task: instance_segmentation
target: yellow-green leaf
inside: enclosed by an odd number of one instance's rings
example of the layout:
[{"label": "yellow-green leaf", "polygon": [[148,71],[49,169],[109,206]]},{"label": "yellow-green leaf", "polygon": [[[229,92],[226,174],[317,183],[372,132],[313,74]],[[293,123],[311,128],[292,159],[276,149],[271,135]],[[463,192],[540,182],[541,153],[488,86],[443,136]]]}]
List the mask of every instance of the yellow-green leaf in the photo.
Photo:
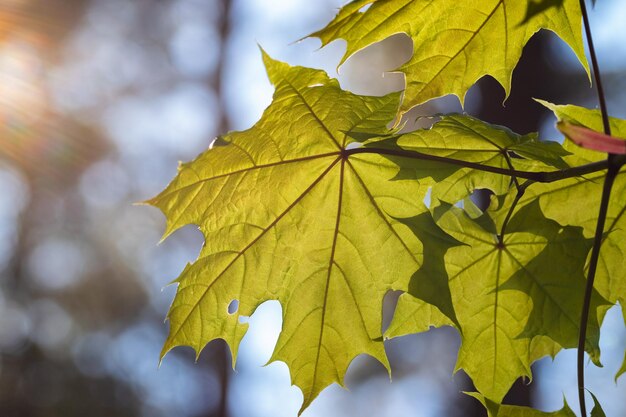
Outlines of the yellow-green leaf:
[{"label": "yellow-green leaf", "polygon": [[[462,335],[462,342],[456,369],[464,369],[482,394],[495,401],[500,401],[518,377],[531,377],[530,363],[545,355],[551,355],[561,347],[572,347],[577,345],[580,304],[584,290],[583,264],[591,243],[575,228],[563,228],[552,220],[543,220],[539,208],[536,204],[527,206],[512,219],[501,244],[495,234],[468,217],[462,209],[450,206],[441,214],[437,223],[444,231],[465,245],[452,247],[445,253],[445,265],[449,278],[451,294]],[[599,359],[598,337],[599,333],[598,321],[591,320],[586,349],[595,360]],[[592,306],[593,312],[604,302],[596,293]],[[543,311],[550,312],[544,317]]]},{"label": "yellow-green leaf", "polygon": [[[569,167],[563,158],[569,154],[556,142],[539,141],[536,134],[520,135],[503,126],[493,125],[466,115],[451,114],[444,116],[429,129],[423,129],[400,135],[395,135],[390,139],[368,143],[366,147],[374,149],[383,148],[390,143],[401,149],[478,165],[476,167],[459,169],[456,165],[432,164],[427,173],[434,181],[431,196],[434,205],[438,204],[438,200],[453,202],[461,200],[480,188],[487,188],[498,194],[505,194],[513,185],[510,175],[505,175],[511,168],[520,171],[550,171]],[[400,178],[420,178],[408,170],[403,170]],[[481,167],[492,167],[500,170],[500,173],[488,172]]]},{"label": "yellow-green leaf", "polygon": [[[563,225],[583,226],[584,234],[589,237],[594,236],[605,171],[600,171],[583,177],[572,178],[548,184],[534,184],[528,188],[519,205],[522,206],[538,199],[545,215]],[[626,302],[626,271],[620,261],[626,257],[626,249],[623,244],[626,240],[626,204],[618,197],[610,202],[604,237],[601,249],[596,278],[594,286],[602,296],[611,302]],[[562,106],[540,101],[544,105],[553,111],[559,120],[569,121],[596,131],[602,131],[602,120],[600,111],[569,105]],[[574,146],[567,140],[564,147],[574,154],[563,158],[572,166],[577,166],[598,161],[606,158],[606,154]],[[626,138],[626,120],[609,118],[613,136]],[[618,175],[613,188],[613,195],[618,196],[626,194],[626,176],[623,172]],[[577,201],[574,207],[572,201]]]},{"label": "yellow-green leaf", "polygon": [[480,401],[487,411],[489,417],[574,417],[576,416],[564,398],[564,405],[562,409],[554,412],[545,412],[526,407],[507,405],[502,405],[486,398],[479,393],[466,393],[479,401]]},{"label": "yellow-green leaf", "polygon": [[[235,361],[239,344],[248,327],[239,318],[250,315],[265,300],[278,300],[283,308],[283,327],[270,361],[284,361],[289,367],[293,383],[303,390],[305,409],[325,386],[335,382],[341,384],[350,362],[359,354],[369,354],[388,367],[381,334],[383,299],[388,290],[407,290],[410,278],[422,263],[422,245],[415,233],[402,220],[427,212],[422,201],[431,180],[395,180],[399,171],[417,163],[410,159],[393,160],[366,149],[352,149],[355,139],[345,132],[360,131],[376,136],[388,134],[387,126],[396,114],[399,96],[363,97],[341,90],[337,82],[322,71],[290,66],[263,55],[267,70],[275,89],[273,101],[257,124],[244,132],[232,132],[217,140],[212,147],[192,162],[181,165],[178,175],[164,191],[149,202],[163,211],[167,218],[166,236],[185,224],[197,224],[206,238],[197,261],[187,266],[176,281],[178,289],[169,313],[170,332],[163,348],[163,355],[177,345],[189,345],[199,353],[208,342],[217,338],[227,340]],[[236,311],[228,313],[233,300],[239,302]]]},{"label": "yellow-green leaf", "polygon": [[[413,40],[413,54],[409,61],[399,68],[406,76],[406,88],[401,113],[430,99],[454,93],[463,102],[467,90],[479,79],[485,75],[491,75],[504,87],[507,97],[510,90],[512,72],[520,58],[524,45],[540,29],[552,30],[571,47],[584,67],[588,70],[581,34],[581,14],[578,0],[565,0],[552,3],[545,7],[528,11],[534,0],[437,0],[357,0],[347,4],[325,28],[310,35],[321,39],[323,46],[339,38],[347,41],[347,49],[342,62],[357,51],[397,33],[406,33]],[[365,12],[361,11],[366,5],[372,5]]]}]

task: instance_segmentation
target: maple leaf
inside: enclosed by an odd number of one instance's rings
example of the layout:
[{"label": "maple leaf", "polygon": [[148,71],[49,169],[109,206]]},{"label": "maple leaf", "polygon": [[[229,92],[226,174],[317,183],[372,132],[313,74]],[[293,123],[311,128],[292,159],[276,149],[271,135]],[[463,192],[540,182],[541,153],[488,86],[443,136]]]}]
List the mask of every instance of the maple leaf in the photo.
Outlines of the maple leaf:
[{"label": "maple leaf", "polygon": [[[337,82],[322,71],[288,65],[271,59],[264,52],[263,56],[270,79],[275,87],[273,102],[252,129],[227,134],[193,162],[181,165],[178,175],[162,193],[148,202],[162,210],[167,218],[166,236],[185,224],[198,224],[206,239],[197,261],[187,266],[176,281],[178,289],[169,313],[170,331],[161,355],[178,345],[190,345],[198,354],[209,341],[220,337],[228,342],[235,362],[239,344],[248,326],[239,317],[250,315],[265,300],[279,300],[283,308],[283,327],[270,361],[281,360],[289,366],[293,382],[303,390],[305,409],[322,389],[333,382],[342,383],[347,368],[354,357],[363,353],[369,354],[388,367],[381,334],[382,302],[386,292],[393,289],[406,289],[411,276],[422,262],[422,247],[415,234],[398,219],[416,216],[427,211],[422,201],[428,187],[415,180],[390,180],[396,176],[403,164],[370,152],[354,153],[346,148],[356,141],[345,132],[362,131],[374,136],[388,134],[387,124],[396,116],[399,94],[376,97],[363,97],[341,90]],[[238,308],[232,315],[227,308],[233,300],[238,300]]]},{"label": "maple leaf", "polygon": [[440,327],[446,325],[459,327],[448,284],[448,277],[445,269],[444,256],[448,249],[463,244],[441,230],[435,223],[430,212],[426,212],[416,217],[402,220],[416,235],[423,242],[427,242],[423,249],[423,263],[411,278],[407,291],[400,296],[390,324],[385,333],[385,338],[392,338],[408,334],[423,332],[429,330],[431,326]]},{"label": "maple leaf", "polygon": [[[546,1],[496,0],[479,1],[469,0],[357,0],[347,4],[325,28],[310,35],[321,39],[323,46],[337,39],[346,39],[347,49],[341,63],[357,51],[397,33],[406,33],[413,40],[413,54],[409,61],[398,69],[406,75],[406,87],[400,113],[404,113],[413,107],[434,98],[450,94],[458,96],[462,104],[468,89],[479,79],[485,75],[491,75],[503,86],[507,97],[510,91],[512,71],[519,60],[524,46],[534,33],[541,29],[546,29],[554,32],[569,45],[588,72],[581,35],[581,13],[578,0]],[[372,5],[367,10],[361,11],[366,5]]]},{"label": "maple leaf", "polygon": [[[601,196],[605,171],[598,172],[549,184],[534,184],[526,190],[524,197],[520,200],[519,207],[538,199],[544,214],[563,225],[573,225],[583,227],[584,234],[590,237],[594,235],[598,214],[598,206]],[[594,286],[602,296],[612,303],[626,303],[626,273],[620,261],[626,257],[626,249],[623,244],[626,239],[626,204],[618,199],[610,202],[607,218],[607,224],[602,244]],[[544,105],[553,111],[559,120],[568,121],[595,131],[602,131],[602,117],[599,110],[593,110],[571,105],[562,106],[540,101]],[[572,167],[604,160],[607,154],[571,145],[568,139],[564,146],[573,154],[564,158]],[[611,129],[615,137],[626,138],[626,120],[610,118]],[[621,173],[617,176],[613,189],[614,195],[623,195],[626,191],[626,177]],[[577,201],[574,210],[571,201]]]},{"label": "maple leaf", "polygon": [[[181,165],[177,176],[161,194],[147,202],[161,209],[167,217],[166,236],[186,224],[197,224],[206,238],[198,260],[186,267],[177,281],[178,291],[169,312],[170,330],[161,355],[178,345],[190,345],[198,354],[209,341],[222,337],[229,345],[235,363],[238,347],[249,325],[239,319],[250,315],[265,300],[278,300],[283,307],[283,327],[270,361],[281,360],[289,366],[293,382],[304,391],[304,410],[323,388],[334,382],[341,384],[351,360],[362,352],[371,355],[389,368],[381,335],[382,301],[387,290],[406,290],[432,304],[432,316],[444,314],[452,323],[457,323],[446,276],[431,276],[428,272],[438,260],[423,261],[425,253],[441,256],[446,246],[423,248],[422,240],[442,234],[422,201],[431,186],[469,167],[499,178],[508,173],[502,147],[545,162],[516,158],[515,164],[563,166],[562,153],[548,144],[535,144],[533,136],[521,137],[464,115],[444,117],[430,129],[403,136],[387,127],[397,112],[399,93],[378,97],[359,96],[340,89],[338,82],[322,71],[286,65],[262,53],[269,77],[275,88],[274,99],[258,123],[247,131],[230,133],[216,140],[210,149],[191,162]],[[464,192],[456,195],[468,195],[472,187],[463,185]],[[228,311],[236,300],[237,310]],[[470,162],[455,159],[459,155]]]},{"label": "maple leaf", "polygon": [[[583,238],[579,228],[562,227],[552,220],[540,221],[542,215],[537,204],[525,206],[510,222],[502,243],[498,243],[494,225],[485,229],[486,222],[478,222],[472,219],[461,209],[445,204],[435,210],[438,224],[446,233],[463,244],[447,247],[444,258],[453,304],[460,328],[462,342],[456,369],[464,369],[480,392],[491,400],[499,402],[516,379],[523,376],[530,377],[530,364],[544,355],[554,356],[562,347],[572,347],[577,345],[580,304],[585,285],[583,266],[592,241]],[[398,318],[394,317],[387,336],[394,337],[411,332],[411,327],[417,319],[416,331],[425,331],[423,320],[410,317],[414,311],[424,312],[421,300],[401,297],[397,309]],[[599,360],[599,323],[591,321],[586,348],[594,360]],[[606,302],[595,293],[591,304],[594,311]],[[438,326],[449,324],[434,314],[430,324]],[[559,265],[558,274],[549,265]]]},{"label": "maple leaf", "polygon": [[[458,165],[433,164],[426,172],[422,163],[419,172],[425,172],[434,180],[430,200],[437,204],[439,200],[455,202],[463,199],[477,189],[486,188],[498,195],[508,192],[513,184],[510,175],[510,170],[525,171],[538,171],[568,168],[568,164],[562,158],[570,154],[555,142],[539,141],[536,133],[525,135],[516,134],[506,127],[489,124],[467,115],[452,114],[441,116],[439,121],[430,129],[423,129],[404,134],[394,135],[389,139],[366,143],[365,148],[378,149],[388,147],[421,153],[466,163],[462,170]],[[403,169],[398,178],[421,178],[410,169]]]}]

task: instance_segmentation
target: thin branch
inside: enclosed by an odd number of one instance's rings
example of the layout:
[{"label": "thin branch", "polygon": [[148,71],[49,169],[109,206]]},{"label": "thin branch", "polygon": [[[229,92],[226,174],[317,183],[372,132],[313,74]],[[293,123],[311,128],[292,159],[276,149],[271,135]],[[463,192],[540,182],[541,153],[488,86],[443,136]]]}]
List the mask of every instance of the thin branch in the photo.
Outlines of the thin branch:
[{"label": "thin branch", "polygon": [[518,203],[524,194],[526,189],[535,182],[528,180],[522,184],[518,186],[517,191],[515,198],[511,205],[503,223],[501,229],[500,233],[498,236],[498,245],[502,246],[507,226]]},{"label": "thin branch", "polygon": [[[607,158],[608,170],[604,183],[599,213],[591,255],[581,315],[579,334],[577,361],[577,367],[580,411],[582,417],[586,417],[584,365],[584,351],[592,293],[606,219],[612,186],[621,166],[624,164],[623,157],[609,154]],[[585,0],[580,0],[580,6],[582,14],[586,38],[589,50],[602,118],[605,135],[611,135],[611,131],[604,90],[594,45]]]},{"label": "thin branch", "polygon": [[611,190],[615,179],[619,171],[619,166],[611,165],[605,178],[598,218],[590,260],[580,322],[579,336],[577,358],[577,364],[579,400],[581,415],[586,416],[584,366],[584,359],[585,345],[592,294],[604,229],[610,198]]},{"label": "thin branch", "polygon": [[[608,168],[609,164],[607,160],[591,163],[576,167],[555,171],[536,172],[528,171],[520,171],[513,169],[509,169],[484,165],[477,163],[421,153],[421,152],[399,149],[369,148],[357,148],[344,151],[347,156],[358,154],[375,154],[400,157],[419,160],[433,161],[493,173],[515,177],[535,181],[533,182],[549,183],[568,178],[576,177],[604,170]],[[622,155],[622,159],[626,159],[626,156]]]},{"label": "thin branch", "polygon": [[605,134],[611,135],[611,131],[607,107],[604,90],[602,82],[601,75],[597,58],[593,41],[585,0],[580,0],[580,6],[582,14],[586,38],[589,49],[589,52],[592,64],[592,69],[594,80],[595,80],[599,103],[602,116],[603,125]]},{"label": "thin branch", "polygon": [[[514,168],[510,159],[510,157],[507,150],[504,150],[503,153],[504,156],[508,166],[510,170],[514,170]],[[520,191],[520,185],[518,180],[516,176],[512,176],[512,180],[515,186],[518,191],[518,194]]]}]

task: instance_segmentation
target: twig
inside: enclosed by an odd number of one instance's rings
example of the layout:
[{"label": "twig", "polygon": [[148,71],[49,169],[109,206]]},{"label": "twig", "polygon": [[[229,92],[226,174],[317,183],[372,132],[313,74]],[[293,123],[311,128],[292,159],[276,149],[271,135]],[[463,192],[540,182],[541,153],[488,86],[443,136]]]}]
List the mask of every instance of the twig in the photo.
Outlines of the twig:
[{"label": "twig", "polygon": [[[528,171],[521,171],[485,165],[478,163],[427,154],[415,151],[400,149],[391,149],[368,147],[363,147],[344,151],[346,155],[365,154],[375,154],[400,157],[412,159],[432,161],[499,174],[544,183],[549,183],[568,178],[576,177],[604,170],[608,168],[609,164],[607,160],[587,164],[580,166],[554,171],[540,171],[536,172]],[[626,159],[626,156],[621,155],[619,159]]]},{"label": "twig", "polygon": [[[579,334],[577,362],[579,401],[581,416],[586,417],[584,366],[584,351],[592,293],[606,219],[612,186],[620,168],[624,164],[620,157],[609,154],[607,160],[609,167],[604,183],[598,219],[596,226],[594,241],[589,266],[586,286],[581,314]],[[595,51],[585,0],[580,0],[580,4],[586,37],[593,70],[605,134],[611,135],[610,125],[604,90],[602,83],[598,62]]]},{"label": "twig", "polygon": [[518,203],[524,194],[526,189],[535,182],[528,180],[517,187],[517,193],[514,200],[511,205],[508,212],[502,225],[501,230],[498,236],[498,241],[499,245],[504,245],[503,241],[505,234],[507,226]]}]

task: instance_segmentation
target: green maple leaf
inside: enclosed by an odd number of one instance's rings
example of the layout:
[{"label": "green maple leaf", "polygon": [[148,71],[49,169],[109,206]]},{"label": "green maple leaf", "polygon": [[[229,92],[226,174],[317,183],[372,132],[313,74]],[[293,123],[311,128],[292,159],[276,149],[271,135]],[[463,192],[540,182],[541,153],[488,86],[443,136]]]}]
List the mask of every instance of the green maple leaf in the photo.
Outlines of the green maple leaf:
[{"label": "green maple leaf", "polygon": [[564,405],[562,409],[554,412],[544,412],[527,407],[507,405],[502,405],[490,400],[479,393],[466,393],[475,398],[484,406],[487,411],[488,417],[575,417],[576,415],[571,409],[564,397]]},{"label": "green maple leaf", "polygon": [[[463,103],[466,92],[476,81],[485,75],[492,75],[504,88],[507,97],[510,90],[512,72],[520,58],[524,46],[533,34],[542,29],[553,31],[571,47],[588,72],[581,35],[581,15],[579,2],[575,0],[552,1],[494,0],[483,1],[465,0],[355,0],[343,7],[334,19],[323,29],[310,35],[321,39],[323,46],[339,38],[347,41],[347,49],[341,63],[357,51],[397,33],[405,33],[413,40],[413,54],[410,60],[399,68],[406,76],[406,89],[400,112],[404,113],[413,107],[434,98],[454,93]],[[366,5],[372,5],[365,12],[361,11]]]},{"label": "green maple leaf", "polygon": [[[263,55],[268,73],[275,88],[274,99],[259,122],[247,131],[228,133],[194,161],[181,165],[177,176],[164,191],[148,203],[160,208],[167,216],[166,236],[185,224],[197,224],[206,238],[198,260],[187,266],[177,280],[178,290],[168,315],[170,331],[161,355],[178,345],[192,346],[198,354],[209,341],[222,337],[230,346],[234,363],[240,342],[249,325],[239,319],[250,315],[265,300],[278,300],[283,308],[283,327],[270,362],[279,360],[288,364],[293,382],[303,390],[305,409],[323,388],[334,382],[341,383],[352,358],[366,352],[388,367],[381,334],[382,302],[386,292],[393,289],[407,290],[410,278],[422,263],[422,243],[404,220],[428,212],[422,201],[432,179],[397,179],[399,171],[417,165],[413,159],[384,157],[369,149],[346,150],[358,142],[347,132],[363,132],[366,137],[388,136],[387,126],[397,112],[399,94],[367,98],[341,90],[337,81],[318,70],[289,66]],[[238,309],[231,314],[228,306],[237,299]],[[422,226],[437,228],[432,222]]]},{"label": "green maple leaf", "polygon": [[[507,192],[513,185],[510,176],[501,174],[511,169],[522,171],[540,171],[568,168],[568,164],[562,158],[569,154],[557,142],[539,141],[536,134],[520,135],[503,126],[493,125],[467,115],[452,114],[443,116],[431,129],[423,129],[400,135],[394,135],[389,139],[378,141],[372,141],[364,146],[373,150],[388,147],[396,148],[475,164],[475,166],[460,169],[455,165],[447,165],[436,162],[425,172],[423,162],[418,172],[428,174],[435,182],[432,187],[431,200],[437,205],[438,200],[458,202],[477,189],[486,188],[499,195]],[[398,178],[420,178],[410,169],[403,169]],[[487,171],[490,167],[500,169],[500,173]]]},{"label": "green maple leaf", "polygon": [[[452,298],[461,333],[462,343],[456,369],[464,369],[481,393],[492,400],[499,402],[516,379],[523,376],[530,377],[530,363],[544,355],[553,355],[562,347],[572,347],[577,345],[580,304],[584,290],[583,264],[590,247],[590,241],[583,238],[580,229],[570,227],[564,228],[550,220],[539,221],[543,217],[537,204],[528,206],[512,218],[502,244],[498,243],[493,228],[485,228],[471,218],[461,209],[443,205],[438,208],[438,224],[448,234],[464,245],[448,246],[444,259]],[[599,322],[592,320],[585,348],[597,362],[599,358]],[[423,309],[420,302],[405,296],[398,308],[400,316],[397,322],[403,322],[413,309]],[[410,323],[400,326],[392,323],[390,337],[410,332]],[[604,302],[596,293],[591,306],[594,311]],[[434,325],[447,324],[435,316]],[[417,331],[424,331],[424,323],[418,322]],[[550,265],[559,265],[560,270],[554,270]]]},{"label": "green maple leaf", "polygon": [[[161,209],[167,217],[166,236],[185,224],[198,224],[206,239],[198,260],[187,266],[177,281],[177,294],[169,313],[170,331],[161,355],[178,345],[192,346],[198,354],[209,341],[222,337],[230,346],[234,364],[238,347],[249,325],[240,321],[266,300],[279,300],[283,308],[283,327],[270,362],[280,360],[290,367],[293,382],[304,391],[304,410],[323,388],[334,382],[342,383],[347,368],[354,357],[366,352],[388,367],[381,334],[382,302],[386,291],[398,289],[416,294],[432,305],[432,316],[444,314],[455,324],[456,320],[446,276],[429,276],[432,261],[423,262],[425,250],[421,241],[441,233],[422,201],[431,186],[461,172],[465,162],[453,159],[460,156],[473,161],[474,168],[484,168],[501,182],[506,157],[496,156],[502,143],[521,155],[546,162],[516,158],[515,164],[562,166],[561,153],[547,145],[533,145],[534,137],[519,137],[499,127],[493,127],[466,116],[447,116],[431,129],[404,136],[386,128],[397,112],[399,93],[378,97],[363,97],[341,90],[337,81],[318,70],[288,66],[263,54],[268,73],[275,90],[273,101],[259,122],[247,131],[228,133],[194,161],[181,165],[177,177],[161,194],[147,202]],[[239,308],[229,314],[229,307],[235,299]],[[441,256],[441,252],[433,246],[425,251]],[[472,188],[465,185],[462,195],[467,195]]]},{"label": "green maple leaf", "polygon": [[[601,196],[605,171],[600,171],[580,177],[572,178],[548,184],[534,184],[528,188],[519,205],[522,206],[538,199],[545,215],[563,225],[583,226],[584,234],[590,237],[594,235],[598,214],[598,207]],[[626,239],[626,203],[616,198],[610,202],[604,238],[601,249],[596,278],[594,285],[601,295],[611,302],[626,302],[626,274],[621,262],[626,256],[626,250],[623,244]],[[571,105],[561,106],[539,101],[553,111],[559,120],[566,120],[597,131],[602,131],[602,118],[599,110],[593,110]],[[573,167],[606,159],[606,154],[574,146],[570,141],[566,141],[565,147],[573,154],[564,158]],[[611,129],[614,136],[626,138],[626,120],[610,118]],[[626,180],[623,173],[616,178],[613,190],[615,196],[624,195],[626,191]],[[571,201],[576,201],[576,206],[572,208]]]}]

